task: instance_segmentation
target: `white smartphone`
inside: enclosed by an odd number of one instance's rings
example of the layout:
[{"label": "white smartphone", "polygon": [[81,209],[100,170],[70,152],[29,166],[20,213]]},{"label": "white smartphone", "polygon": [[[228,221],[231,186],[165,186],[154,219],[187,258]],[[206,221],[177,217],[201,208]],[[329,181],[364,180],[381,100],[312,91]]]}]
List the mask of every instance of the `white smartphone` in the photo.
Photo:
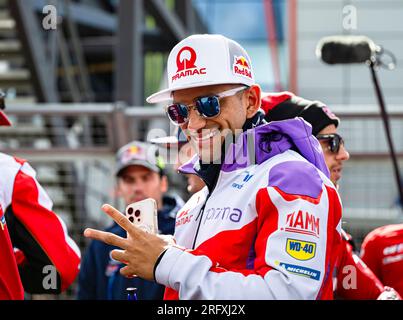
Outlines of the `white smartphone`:
[{"label": "white smartphone", "polygon": [[150,233],[157,234],[158,232],[157,206],[157,204],[154,199],[149,198],[147,199],[130,204],[126,207],[125,214],[128,219],[132,223],[145,231]]}]

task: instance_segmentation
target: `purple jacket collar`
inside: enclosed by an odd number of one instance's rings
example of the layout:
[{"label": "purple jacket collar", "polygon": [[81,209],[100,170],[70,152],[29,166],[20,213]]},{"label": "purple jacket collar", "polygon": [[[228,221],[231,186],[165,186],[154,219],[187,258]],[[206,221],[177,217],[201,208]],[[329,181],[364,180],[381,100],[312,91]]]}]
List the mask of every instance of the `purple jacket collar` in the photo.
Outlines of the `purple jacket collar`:
[{"label": "purple jacket collar", "polygon": [[[312,126],[301,118],[295,118],[281,121],[273,121],[248,130],[244,132],[238,137],[236,142],[231,144],[226,152],[225,160],[221,167],[221,171],[230,172],[240,168],[244,168],[252,164],[259,164],[274,156],[292,148],[293,147],[307,160],[329,177],[329,172],[324,159],[322,149],[319,142],[312,134]],[[187,174],[196,174],[195,168],[200,160],[196,154],[191,160],[179,168],[179,172]]]}]

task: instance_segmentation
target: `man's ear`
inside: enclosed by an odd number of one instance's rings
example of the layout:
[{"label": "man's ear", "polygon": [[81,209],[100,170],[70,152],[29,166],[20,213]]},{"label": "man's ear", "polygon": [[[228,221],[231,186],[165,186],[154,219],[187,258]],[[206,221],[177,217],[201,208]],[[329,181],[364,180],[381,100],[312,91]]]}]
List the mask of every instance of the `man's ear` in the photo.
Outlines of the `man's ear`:
[{"label": "man's ear", "polygon": [[166,177],[165,175],[161,177],[161,189],[162,193],[166,193],[168,190],[169,183],[168,185],[168,180],[167,175]]},{"label": "man's ear", "polygon": [[247,119],[249,119],[253,117],[261,106],[261,89],[259,85],[253,85],[248,89],[246,91],[246,97],[248,105],[247,106],[246,113]]}]

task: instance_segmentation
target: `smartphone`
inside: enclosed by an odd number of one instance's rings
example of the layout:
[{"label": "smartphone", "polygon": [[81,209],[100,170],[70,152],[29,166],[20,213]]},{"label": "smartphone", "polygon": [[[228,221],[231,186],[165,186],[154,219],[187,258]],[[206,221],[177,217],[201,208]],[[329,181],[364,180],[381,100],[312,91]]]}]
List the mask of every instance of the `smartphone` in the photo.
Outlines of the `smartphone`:
[{"label": "smartphone", "polygon": [[158,234],[157,204],[154,199],[149,198],[147,199],[130,204],[126,207],[125,214],[129,221],[138,227],[149,233]]}]

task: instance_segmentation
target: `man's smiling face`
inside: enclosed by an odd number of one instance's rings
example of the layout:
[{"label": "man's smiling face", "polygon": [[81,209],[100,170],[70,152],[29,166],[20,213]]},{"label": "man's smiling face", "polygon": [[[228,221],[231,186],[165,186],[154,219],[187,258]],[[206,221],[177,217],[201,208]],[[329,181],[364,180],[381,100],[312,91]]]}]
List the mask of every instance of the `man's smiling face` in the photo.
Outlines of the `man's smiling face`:
[{"label": "man's smiling face", "polygon": [[[250,118],[256,113],[259,108],[254,105],[260,103],[260,88],[257,86],[252,86],[231,96],[220,99],[220,114],[216,117],[207,119],[200,116],[197,111],[192,108],[189,111],[189,121],[180,127],[188,136],[192,145],[197,151],[202,162],[207,163],[219,160],[221,157],[221,146],[227,135],[233,134],[242,129],[246,119]],[[194,104],[196,97],[213,96],[227,90],[242,86],[238,84],[224,84],[218,85],[192,88],[175,91],[173,94],[174,103],[179,103],[189,105]]]}]

